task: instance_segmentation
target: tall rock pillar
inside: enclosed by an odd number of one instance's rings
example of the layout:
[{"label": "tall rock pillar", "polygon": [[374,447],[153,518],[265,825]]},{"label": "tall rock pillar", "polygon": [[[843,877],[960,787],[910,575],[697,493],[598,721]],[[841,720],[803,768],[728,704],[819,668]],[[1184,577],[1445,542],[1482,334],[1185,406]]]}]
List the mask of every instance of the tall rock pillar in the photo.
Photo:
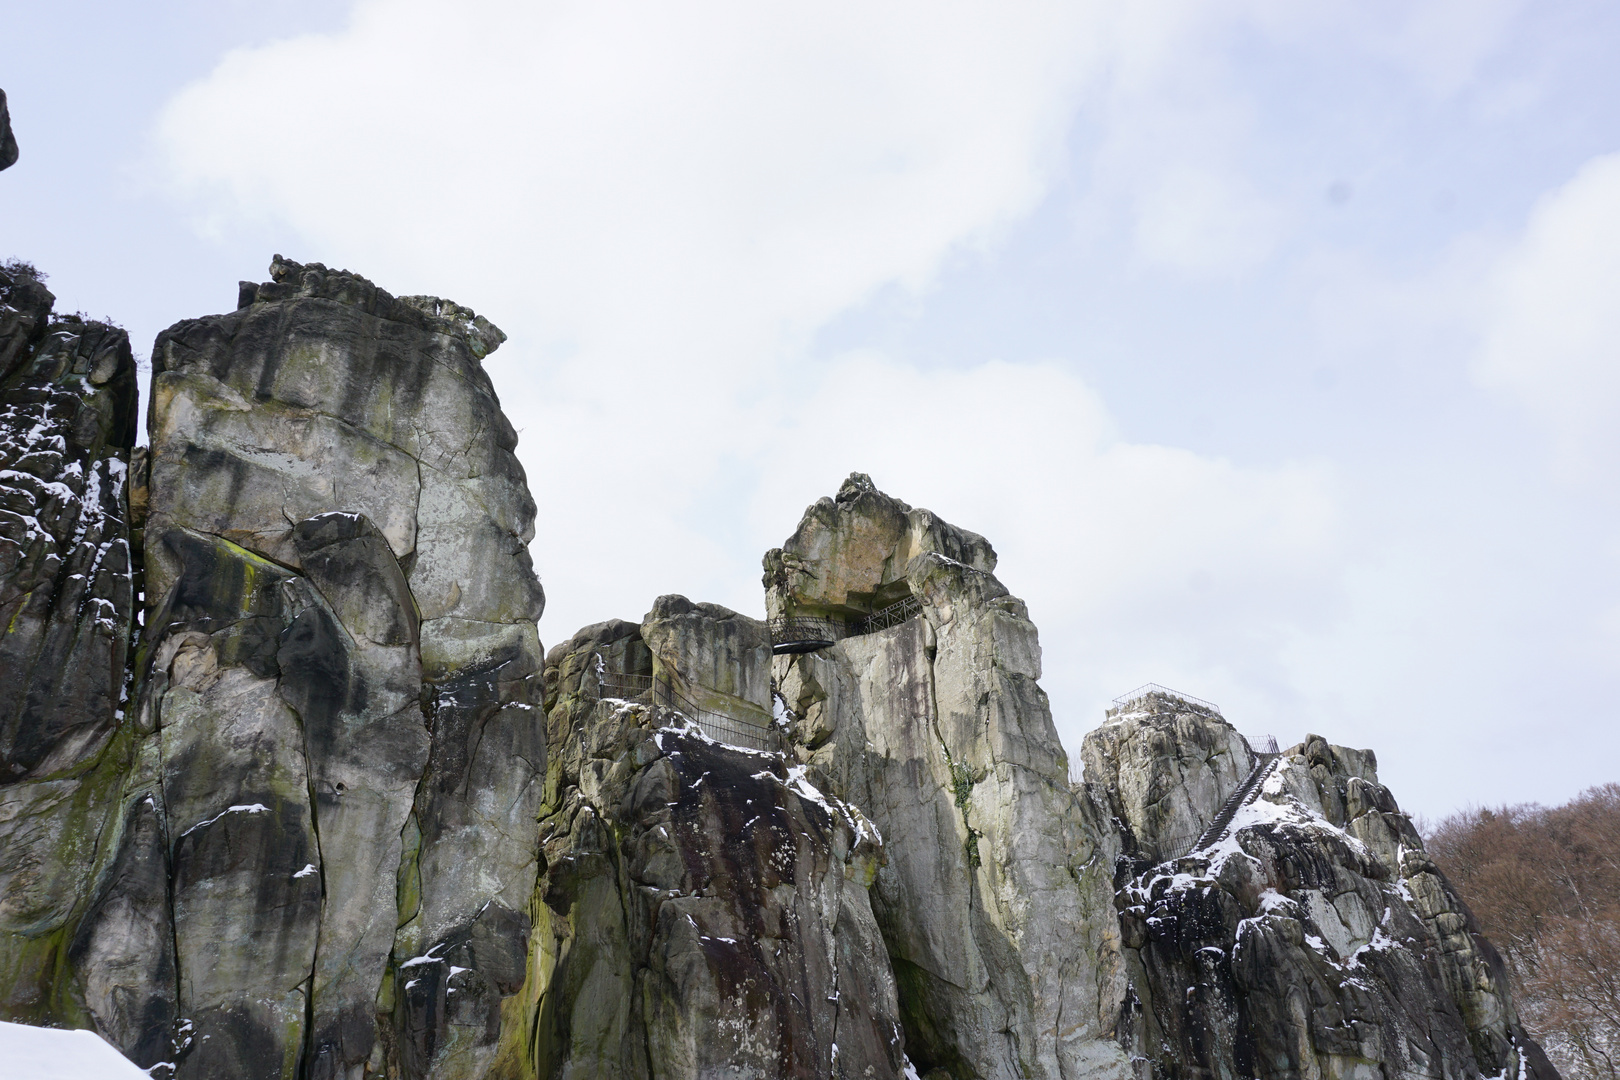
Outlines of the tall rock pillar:
[{"label": "tall rock pillar", "polygon": [[957,1080],[1011,1080],[1125,1076],[1130,1070],[1113,1032],[1125,991],[1110,881],[1116,842],[1088,798],[1070,788],[1065,757],[1040,687],[1040,648],[1025,607],[994,578],[995,555],[986,540],[879,492],[867,477],[855,473],[833,498],[809,507],[794,536],[765,557],[768,612],[774,617],[822,616],[843,624],[848,634],[829,649],[776,660],[776,679],[793,721],[799,757],[833,778],[841,796],[861,807],[889,841],[889,864],[878,872],[871,896],[898,982],[908,1055],[922,1069],[941,1068]]},{"label": "tall rock pillar", "polygon": [[0,269],[0,1014],[9,1020],[75,1025],[87,1021],[82,984],[73,974],[77,922],[88,904],[101,861],[104,831],[116,828],[120,792],[131,749],[123,724],[127,705],[126,660],[133,604],[127,482],[135,425],[135,367],[126,333],[104,324],[50,316],[54,298],[28,267],[16,264]]},{"label": "tall rock pillar", "polygon": [[179,1012],[192,1026],[180,1076],[483,1077],[495,1057],[508,1000],[524,982],[544,758],[539,619],[544,599],[526,551],[536,509],[513,451],[517,439],[479,362],[505,335],[469,310],[433,297],[394,297],[356,275],[276,258],[268,284],[243,283],[236,312],[178,323],[157,338],[150,412],[150,509],[145,531],[147,632],[142,654],[141,730],[153,733],[141,775],[167,823]]}]

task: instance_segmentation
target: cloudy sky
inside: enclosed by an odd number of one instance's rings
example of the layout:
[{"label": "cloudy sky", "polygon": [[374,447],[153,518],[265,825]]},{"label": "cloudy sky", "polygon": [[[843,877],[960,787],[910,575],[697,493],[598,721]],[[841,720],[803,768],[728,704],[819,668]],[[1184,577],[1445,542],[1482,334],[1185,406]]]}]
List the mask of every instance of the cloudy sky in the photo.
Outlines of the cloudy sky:
[{"label": "cloudy sky", "polygon": [[790,534],[804,506],[859,469],[889,492],[988,536],[1043,634],[1046,690],[1071,750],[1114,696],[1150,679],[1217,701],[1240,730],[1372,746],[1403,805],[1431,817],[1474,802],[1559,801],[1620,771],[1620,62],[1620,7],[1595,0],[1514,0],[799,4],[376,0],[98,4],[64,1],[8,11],[3,69],[22,160],[0,178],[0,252],[46,269],[61,309],[115,318],[143,350],[168,323],[233,307],[238,278],[262,280],[271,254],[351,268],[394,292],[447,295],[491,317],[511,338],[489,362],[540,506],[534,552],[550,601],[540,632],[547,645],[604,616],[639,617],[658,593],[679,592],[761,614],[760,554]]}]

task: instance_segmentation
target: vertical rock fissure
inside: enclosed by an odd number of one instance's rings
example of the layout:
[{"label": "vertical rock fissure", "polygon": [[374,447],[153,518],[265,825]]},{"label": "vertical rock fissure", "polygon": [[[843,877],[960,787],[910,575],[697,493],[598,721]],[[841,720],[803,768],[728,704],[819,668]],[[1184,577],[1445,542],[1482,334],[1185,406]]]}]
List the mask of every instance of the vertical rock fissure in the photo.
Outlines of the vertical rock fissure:
[{"label": "vertical rock fissure", "polygon": [[303,1047],[298,1067],[298,1080],[311,1080],[310,1071],[314,1064],[316,1054],[315,993],[327,901],[327,867],[322,843],[320,822],[321,818],[312,763],[315,759],[315,748],[311,742],[309,729],[301,712],[290,701],[286,705],[298,724],[303,740],[305,755],[304,779],[310,814],[310,826],[314,841],[321,891],[321,917],[316,920],[313,945],[309,959],[309,976],[306,983]]}]

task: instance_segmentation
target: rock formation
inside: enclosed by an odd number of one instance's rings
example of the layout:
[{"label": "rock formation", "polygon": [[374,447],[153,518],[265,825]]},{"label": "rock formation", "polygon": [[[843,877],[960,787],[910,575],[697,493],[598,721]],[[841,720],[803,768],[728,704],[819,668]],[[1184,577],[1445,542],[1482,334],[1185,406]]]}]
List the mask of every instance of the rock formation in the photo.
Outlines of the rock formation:
[{"label": "rock formation", "polygon": [[[358,276],[276,259],[270,284],[243,287],[237,312],[176,324],[154,346],[143,538],[146,627],[132,669],[134,708],[117,716],[122,770],[97,775],[96,824],[78,823],[95,883],[67,936],[41,1017],[92,1024],[144,1065],[172,1060],[180,1077],[485,1076],[498,1051],[504,1007],[524,981],[544,753],[537,619],[544,601],[526,553],[534,512],[507,423],[478,360],[502,340],[499,331],[467,310],[434,298],[394,298]],[[99,441],[128,455],[134,379],[121,335],[115,363],[77,345],[89,388],[126,373],[124,424]],[[36,767],[48,721],[30,719],[17,741],[18,769],[66,767],[65,748]],[[89,746],[115,724],[68,702],[82,733],[52,745]],[[116,644],[111,704],[125,687],[117,602],[105,605]],[[36,589],[34,605],[90,635],[80,609],[47,605]],[[49,337],[38,356],[65,354]]]},{"label": "rock formation", "polygon": [[[1377,777],[1374,756],[1310,737],[1283,753],[1254,801],[1240,810],[1219,841],[1168,863],[1123,860],[1118,903],[1132,994],[1122,1031],[1144,1080],[1192,1074],[1222,1077],[1279,1076],[1319,1078],[1556,1076],[1517,1021],[1502,965],[1460,901],[1423,851],[1421,840]],[[1151,695],[1086,737],[1087,778],[1106,791],[1132,841],[1148,851],[1163,844],[1162,826],[1179,827],[1184,809],[1206,822],[1214,814],[1211,799],[1236,785],[1208,779],[1228,774],[1227,759],[1252,760],[1246,742],[1219,715],[1164,695]]]},{"label": "rock formation", "polygon": [[134,602],[128,522],[128,473],[135,428],[135,367],[126,334],[108,325],[52,316],[54,297],[25,265],[12,264],[0,273],[0,627],[0,855],[0,1006],[8,1020],[84,1024],[88,1019],[73,990],[58,976],[76,953],[75,929],[90,896],[104,839],[115,826],[120,787],[129,761],[127,656]]},{"label": "rock formation", "polygon": [[[957,1078],[1071,1078],[1127,1075],[1129,1066],[1112,1030],[1125,990],[1112,905],[1113,841],[1093,803],[1070,790],[1064,752],[1039,685],[1041,650],[1024,606],[994,578],[995,555],[988,542],[879,492],[858,473],[837,494],[810,507],[792,539],[765,557],[768,605],[773,616],[826,612],[857,631],[826,650],[778,659],[778,681],[793,722],[798,755],[832,777],[835,790],[864,810],[888,840],[888,861],[873,885],[873,905],[898,981],[908,1054],[920,1069],[940,1068]],[[892,626],[868,629],[867,615],[909,601],[917,611]]]},{"label": "rock formation", "polygon": [[1025,606],[998,582],[990,543],[852,477],[765,560],[766,621],[677,596],[660,596],[642,621],[592,624],[543,656],[536,630],[544,599],[526,552],[537,511],[482,359],[504,336],[472,311],[433,297],[394,297],[357,275],[277,258],[267,284],[242,283],[237,311],[175,324],[154,344],[147,447],[135,448],[135,363],[122,330],[51,315],[53,297],[22,263],[0,275],[0,1019],[94,1029],[157,1077],[287,1080],[788,1080],[1169,1080],[1183,1076],[1285,1080],[1557,1078],[1518,1023],[1500,965],[1362,753],[1310,738],[1274,763],[1209,708],[1163,693],[1114,711],[1084,742],[1085,782],[1075,784],[1041,687],[1041,647]]},{"label": "rock formation", "polygon": [[678,657],[691,665],[673,673],[692,685],[704,674],[745,692],[751,676],[766,686],[750,637],[769,649],[763,625],[719,608],[663,596],[641,626],[615,621],[585,628],[548,657],[550,767],[540,831],[545,864],[536,931],[534,1076],[898,1077],[903,1056],[894,985],[866,892],[882,856],[881,839],[857,808],[824,794],[814,771],[769,754],[717,744],[682,716],[657,705],[604,694],[605,661],[634,657],[642,639],[654,644],[653,657]]}]

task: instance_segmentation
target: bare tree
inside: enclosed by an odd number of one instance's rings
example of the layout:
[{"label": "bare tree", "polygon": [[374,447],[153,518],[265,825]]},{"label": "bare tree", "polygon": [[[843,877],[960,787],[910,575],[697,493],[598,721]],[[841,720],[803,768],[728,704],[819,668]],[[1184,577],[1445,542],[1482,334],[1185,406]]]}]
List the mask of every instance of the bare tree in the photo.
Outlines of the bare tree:
[{"label": "bare tree", "polygon": [[1492,809],[1470,809],[1443,820],[1431,830],[1425,845],[1473,910],[1485,932],[1501,951],[1515,980],[1523,1023],[1541,1042],[1559,1070],[1571,1080],[1620,1080],[1620,783],[1594,787],[1564,806],[1547,808],[1532,804]]}]

